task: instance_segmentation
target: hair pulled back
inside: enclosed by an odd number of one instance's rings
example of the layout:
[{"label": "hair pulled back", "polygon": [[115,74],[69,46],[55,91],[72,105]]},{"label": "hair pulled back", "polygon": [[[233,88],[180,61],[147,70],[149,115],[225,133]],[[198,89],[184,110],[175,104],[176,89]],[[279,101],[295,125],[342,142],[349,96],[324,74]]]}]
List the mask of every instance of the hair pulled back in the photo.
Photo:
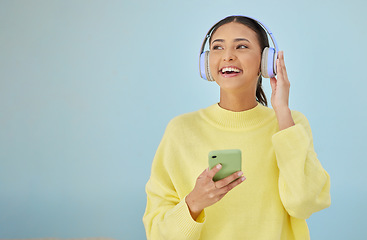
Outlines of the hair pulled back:
[{"label": "hair pulled back", "polygon": [[[235,22],[240,23],[248,27],[253,30],[256,34],[261,49],[262,51],[265,47],[269,47],[269,44],[267,35],[265,30],[253,19],[243,16],[228,16],[217,23],[210,29],[207,35],[208,38],[209,36],[209,44],[211,43],[211,39],[213,34],[215,33],[217,29],[223,25],[228,23]],[[267,106],[267,99],[265,94],[262,88],[262,76],[260,75],[258,79],[256,93],[256,101],[265,106]]]}]

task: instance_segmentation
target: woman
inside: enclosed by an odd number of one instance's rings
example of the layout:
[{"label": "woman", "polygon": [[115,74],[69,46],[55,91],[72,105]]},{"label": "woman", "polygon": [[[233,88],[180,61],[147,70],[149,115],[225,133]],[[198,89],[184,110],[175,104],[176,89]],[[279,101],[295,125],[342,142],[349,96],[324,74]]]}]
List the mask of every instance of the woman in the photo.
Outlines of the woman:
[{"label": "woman", "polygon": [[[148,239],[293,239],[309,239],[308,227],[305,220],[314,212],[330,206],[330,183],[329,176],[320,163],[314,150],[311,130],[306,118],[301,113],[289,110],[288,103],[290,86],[284,62],[283,52],[279,52],[276,62],[277,78],[271,77],[270,81],[272,90],[271,102],[273,109],[268,108],[265,95],[261,88],[261,62],[263,49],[269,46],[266,33],[256,20],[242,16],[230,16],[217,23],[208,33],[210,50],[208,54],[209,78],[214,80],[220,87],[220,99],[219,103],[192,113],[184,114],[173,119],[168,125],[153,162],[151,176],[146,186],[147,196],[147,206],[143,219]],[[207,160],[208,152],[219,149],[240,149],[242,153],[242,171],[237,172],[221,180],[214,182],[212,177],[220,170],[221,164],[209,170]]]}]

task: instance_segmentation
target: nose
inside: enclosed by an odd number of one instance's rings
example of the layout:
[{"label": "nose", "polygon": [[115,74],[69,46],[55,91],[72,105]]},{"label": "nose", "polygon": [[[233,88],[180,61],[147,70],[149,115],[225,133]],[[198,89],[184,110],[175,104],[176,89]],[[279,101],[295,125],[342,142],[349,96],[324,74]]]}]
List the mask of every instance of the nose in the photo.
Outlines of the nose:
[{"label": "nose", "polygon": [[225,50],[225,51],[223,55],[223,60],[226,61],[231,61],[235,60],[236,57],[232,50],[233,49],[229,49]]}]

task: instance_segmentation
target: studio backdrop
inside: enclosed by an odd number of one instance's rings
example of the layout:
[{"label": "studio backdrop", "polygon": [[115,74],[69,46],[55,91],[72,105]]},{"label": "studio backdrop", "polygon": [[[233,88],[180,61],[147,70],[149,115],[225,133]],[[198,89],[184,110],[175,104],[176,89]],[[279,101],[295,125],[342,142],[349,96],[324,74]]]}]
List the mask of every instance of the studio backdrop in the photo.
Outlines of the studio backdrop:
[{"label": "studio backdrop", "polygon": [[[365,1],[359,0],[260,1],[234,0],[222,1],[110,0],[0,0],[0,239],[55,237],[63,238],[92,237],[108,237],[118,239],[146,239],[142,219],[146,202],[145,185],[149,178],[152,160],[167,124],[175,116],[207,107],[219,101],[219,87],[200,78],[198,64],[200,46],[207,30],[217,21],[229,15],[240,14],[254,17],[265,23],[273,32],[284,55],[291,85],[290,107],[305,114],[309,120],[313,133],[315,149],[323,166],[331,176],[331,207],[316,214],[307,219],[312,239],[366,239],[365,222],[367,193],[365,173],[367,168],[366,153],[367,118],[366,99],[367,80],[364,73],[367,65],[365,44],[367,43]],[[263,83],[269,100],[271,92],[267,78]]]}]

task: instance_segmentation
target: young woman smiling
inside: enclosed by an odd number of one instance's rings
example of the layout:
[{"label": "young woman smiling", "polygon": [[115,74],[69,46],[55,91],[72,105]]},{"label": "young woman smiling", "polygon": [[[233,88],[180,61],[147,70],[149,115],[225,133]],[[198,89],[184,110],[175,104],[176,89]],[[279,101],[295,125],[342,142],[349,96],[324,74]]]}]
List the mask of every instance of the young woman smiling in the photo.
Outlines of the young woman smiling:
[{"label": "young woman smiling", "polygon": [[[311,130],[307,120],[300,112],[290,110],[288,105],[290,85],[285,66],[283,52],[279,52],[276,62],[277,76],[270,79],[272,91],[271,102],[273,109],[267,107],[267,100],[262,90],[261,63],[263,49],[269,46],[266,33],[256,20],[242,16],[230,16],[217,23],[208,34],[210,47],[209,58],[210,78],[220,86],[220,99],[218,103],[201,110],[176,117],[168,125],[153,162],[151,176],[146,186],[147,198],[147,206],[143,219],[148,239],[310,239],[306,220],[312,213],[330,206],[330,183],[329,176],[320,163],[314,150]],[[221,164],[209,170],[207,163],[208,152],[217,149],[241,149],[243,157],[242,170],[214,183],[213,177],[221,168]]]}]

